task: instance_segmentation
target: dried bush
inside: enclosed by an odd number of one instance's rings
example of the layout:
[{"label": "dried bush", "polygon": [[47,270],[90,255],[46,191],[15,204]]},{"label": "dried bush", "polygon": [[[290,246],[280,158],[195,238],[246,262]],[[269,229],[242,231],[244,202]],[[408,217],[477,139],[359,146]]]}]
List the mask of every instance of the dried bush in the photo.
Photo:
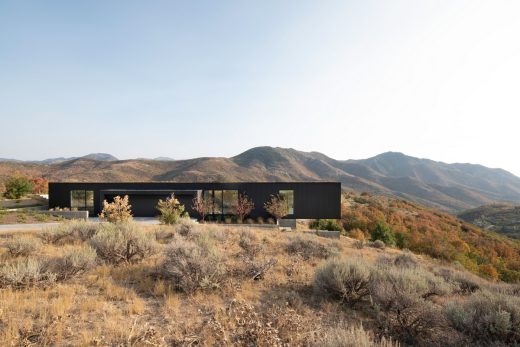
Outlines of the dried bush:
[{"label": "dried bush", "polygon": [[318,268],[315,275],[314,284],[318,293],[330,296],[348,304],[354,304],[366,298],[370,293],[371,269],[366,263],[353,259],[332,259],[322,266]]},{"label": "dried bush", "polygon": [[13,257],[23,256],[26,257],[34,254],[41,246],[41,242],[37,239],[32,238],[28,237],[16,237],[7,241],[6,241],[4,245],[7,249],[8,253]]},{"label": "dried bush", "polygon": [[316,347],[388,347],[399,347],[398,343],[394,342],[390,339],[385,339],[384,337],[380,340],[376,340],[373,334],[363,328],[363,326],[356,327],[352,326],[340,325],[335,327],[325,330],[322,337],[313,345]]},{"label": "dried bush", "polygon": [[123,198],[116,196],[113,201],[114,202],[108,203],[105,199],[103,202],[103,207],[102,211],[99,216],[100,219],[107,221],[111,223],[117,223],[126,222],[132,219],[131,206],[129,203],[129,199],[126,194]]},{"label": "dried bush", "polygon": [[392,332],[393,335],[398,337],[409,344],[420,345],[433,338],[445,325],[442,313],[437,305],[433,304],[429,299],[434,296],[444,295],[451,292],[452,287],[440,278],[420,268],[413,269],[399,268],[392,266],[378,268],[373,274],[370,290],[374,304],[384,312],[380,316],[380,324],[383,330]]},{"label": "dried bush", "polygon": [[433,271],[439,276],[442,277],[445,281],[450,283],[455,286],[455,292],[462,295],[468,295],[475,292],[481,288],[480,283],[483,281],[476,276],[472,274],[448,268],[438,268]]},{"label": "dried bush", "polygon": [[306,261],[312,257],[321,258],[325,259],[338,253],[338,245],[329,245],[327,246],[317,241],[315,236],[302,234],[302,235],[293,236],[289,238],[289,242],[285,246],[287,253],[293,255],[301,255]]},{"label": "dried bush", "polygon": [[160,226],[155,232],[155,239],[160,242],[165,243],[171,241],[176,233],[176,228],[169,226]]},{"label": "dried bush", "polygon": [[188,236],[196,228],[197,224],[192,221],[191,219],[187,218],[183,218],[179,219],[176,225],[176,230],[180,235],[184,236]]},{"label": "dried bush", "polygon": [[254,306],[242,300],[233,299],[230,303],[220,321],[224,320],[224,325],[228,327],[228,334],[224,335],[217,345],[248,346],[304,346],[309,345],[309,338],[314,333],[316,325],[319,325],[319,317],[299,314],[297,311],[284,305],[278,305],[274,304],[265,310],[260,306]]},{"label": "dried bush", "polygon": [[93,237],[97,233],[98,224],[79,220],[72,220],[54,227],[48,228],[38,235],[42,239],[44,243],[51,244],[60,244],[73,243],[79,241],[86,241]]},{"label": "dried bush", "polygon": [[492,345],[499,343],[514,345],[520,344],[520,299],[517,297],[491,293],[485,291],[472,294],[464,303],[450,301],[446,308],[446,315],[451,326],[457,330],[468,336],[475,342]]},{"label": "dried bush", "polygon": [[36,286],[47,287],[55,283],[56,279],[56,275],[45,270],[43,264],[38,260],[31,258],[28,258],[16,261],[15,263],[9,264],[5,264],[0,267],[0,287],[16,288],[16,289]]},{"label": "dried bush", "polygon": [[363,240],[355,240],[353,244],[354,248],[359,249],[363,249],[365,246],[365,241]]},{"label": "dried bush", "polygon": [[368,246],[379,249],[384,249],[386,248],[386,244],[382,241],[380,240],[376,240],[374,241],[368,242]]},{"label": "dried bush", "polygon": [[73,230],[69,228],[67,224],[63,223],[56,226],[44,229],[38,236],[44,243],[49,244],[63,244],[72,242],[75,238],[73,236]]},{"label": "dried bush", "polygon": [[249,258],[253,258],[261,252],[264,248],[262,243],[258,239],[256,233],[250,230],[242,230],[240,234],[240,238],[238,244],[242,248],[244,252]]},{"label": "dried bush", "polygon": [[208,238],[199,238],[194,242],[176,237],[166,251],[165,260],[160,269],[160,274],[165,278],[171,280],[174,287],[178,290],[187,293],[192,293],[199,289],[214,289],[219,288],[224,277],[225,269],[221,256],[217,249]]},{"label": "dried bush", "polygon": [[491,292],[507,295],[516,296],[520,296],[520,284],[513,284],[501,282],[499,283],[487,283],[486,288]]},{"label": "dried bush", "polygon": [[96,266],[96,251],[87,245],[86,247],[70,251],[61,258],[56,259],[49,264],[49,266],[56,275],[58,280],[64,280],[85,272]]},{"label": "dried bush", "polygon": [[355,239],[361,241],[365,240],[366,237],[363,231],[357,228],[353,228],[355,229],[350,230],[347,235],[350,237]]},{"label": "dried bush", "polygon": [[405,252],[395,257],[394,261],[394,265],[400,268],[407,268],[409,269],[416,268],[418,265],[417,261],[414,259],[413,255],[409,252]]},{"label": "dried bush", "polygon": [[408,269],[412,269],[417,268],[418,264],[413,257],[409,254],[405,253],[406,254],[401,254],[394,257],[392,256],[384,255],[379,257],[376,262],[380,266],[394,266],[400,268]]},{"label": "dried bush", "polygon": [[158,246],[151,234],[146,233],[135,224],[130,222],[125,223],[111,224],[104,224],[100,225],[99,229],[95,236],[90,241],[90,245],[95,249],[98,256],[105,261],[114,264],[125,263],[134,263],[140,261],[149,256],[158,252]]},{"label": "dried bush", "polygon": [[263,261],[259,261],[245,260],[245,274],[247,278],[254,280],[258,280],[263,279],[265,275],[277,262],[277,258],[273,258]]}]

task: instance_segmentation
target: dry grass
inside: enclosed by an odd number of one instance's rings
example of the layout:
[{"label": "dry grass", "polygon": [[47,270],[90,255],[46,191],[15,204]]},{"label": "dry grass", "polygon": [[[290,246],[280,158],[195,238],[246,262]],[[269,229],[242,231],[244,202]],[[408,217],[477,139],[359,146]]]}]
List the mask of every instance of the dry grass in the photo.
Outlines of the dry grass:
[{"label": "dry grass", "polygon": [[[213,346],[395,346],[398,340],[420,345],[428,339],[438,344],[451,345],[475,343],[476,337],[457,317],[470,310],[474,293],[485,289],[487,294],[504,296],[518,294],[516,287],[494,284],[478,278],[478,289],[470,285],[472,278],[462,271],[436,265],[423,258],[393,249],[356,248],[355,240],[343,237],[337,241],[308,235],[297,237],[292,233],[261,229],[190,225],[188,232],[184,226],[167,228],[154,226],[140,227],[140,237],[158,239],[157,252],[140,258],[140,262],[122,262],[114,265],[98,257],[94,264],[88,247],[91,238],[68,237],[44,244],[38,251],[38,261],[49,266],[44,270],[59,274],[59,269],[74,267],[78,270],[63,276],[56,275],[56,281],[46,286],[0,287],[0,345],[98,346]],[[434,327],[451,338],[439,339],[439,332],[430,333],[419,329],[419,335],[413,339],[414,325],[404,332],[395,325],[399,323],[398,310],[429,320],[432,313],[443,316],[448,311],[451,319],[443,319]],[[316,290],[314,283],[316,276],[324,280],[329,273],[337,274],[333,288],[339,288],[339,295],[325,295]],[[12,265],[27,259],[8,254],[5,244],[19,238],[19,233],[0,238],[0,247],[5,265]],[[370,272],[342,272],[332,267],[325,271],[327,262],[342,264],[345,260]],[[505,339],[492,335],[486,337],[514,343],[516,331],[508,331]],[[27,232],[22,238],[35,238],[37,233]],[[457,302],[468,303],[457,310]],[[356,292],[359,283],[363,284],[362,292]],[[513,306],[508,310],[514,315],[517,309]],[[509,300],[509,305],[515,305],[517,300]],[[516,317],[509,320],[516,324]]]}]

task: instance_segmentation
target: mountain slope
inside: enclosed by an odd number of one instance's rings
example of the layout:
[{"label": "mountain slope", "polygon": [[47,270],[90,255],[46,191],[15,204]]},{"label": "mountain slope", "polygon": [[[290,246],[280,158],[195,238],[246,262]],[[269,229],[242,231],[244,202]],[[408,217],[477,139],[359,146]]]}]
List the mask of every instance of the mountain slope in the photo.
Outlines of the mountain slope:
[{"label": "mountain slope", "polygon": [[520,206],[507,204],[493,204],[491,205],[487,205],[468,210],[458,214],[458,217],[463,220],[483,228],[487,230],[491,230],[510,237],[520,239]]},{"label": "mountain slope", "polygon": [[0,182],[15,172],[22,172],[32,176],[42,176],[52,181],[222,181],[340,181],[345,190],[366,191],[388,196],[393,196],[414,201],[449,212],[458,212],[479,206],[499,202],[506,202],[520,203],[520,179],[508,172],[500,169],[491,169],[480,165],[464,164],[450,164],[407,156],[401,153],[387,152],[371,158],[359,160],[337,160],[317,152],[305,152],[287,148],[255,147],[231,158],[219,157],[206,157],[183,160],[170,160],[166,161],[145,159],[119,160],[110,155],[98,154],[51,163],[7,162],[0,162]]}]

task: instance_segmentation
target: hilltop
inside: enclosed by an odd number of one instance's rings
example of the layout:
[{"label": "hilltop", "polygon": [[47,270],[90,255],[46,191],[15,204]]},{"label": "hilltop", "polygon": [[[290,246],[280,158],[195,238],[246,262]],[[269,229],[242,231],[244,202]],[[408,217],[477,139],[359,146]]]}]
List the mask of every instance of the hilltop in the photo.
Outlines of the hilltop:
[{"label": "hilltop", "polygon": [[304,152],[289,148],[255,147],[233,157],[205,157],[182,160],[161,160],[143,159],[117,160],[113,156],[97,157],[88,156],[50,163],[21,162],[11,161],[0,162],[0,181],[10,174],[17,171],[44,177],[52,181],[221,181],[310,181],[325,180],[342,182],[343,189],[397,197],[413,201],[448,212],[459,212],[479,206],[499,202],[506,202],[520,203],[520,178],[502,169],[494,169],[472,164],[448,164],[431,160],[412,157],[401,153],[387,152],[368,159],[354,160],[337,160],[317,152]]}]

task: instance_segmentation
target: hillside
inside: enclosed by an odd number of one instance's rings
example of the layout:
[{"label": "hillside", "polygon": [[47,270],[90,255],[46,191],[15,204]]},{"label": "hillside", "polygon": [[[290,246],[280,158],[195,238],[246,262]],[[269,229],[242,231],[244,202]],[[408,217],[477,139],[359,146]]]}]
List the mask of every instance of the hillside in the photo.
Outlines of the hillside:
[{"label": "hillside", "polygon": [[458,214],[458,217],[465,221],[486,229],[500,233],[510,237],[520,239],[520,206],[507,204],[494,204],[490,205],[487,205],[468,210]]},{"label": "hillside", "polygon": [[319,180],[340,181],[345,190],[365,191],[383,195],[399,197],[450,212],[459,212],[479,206],[499,202],[520,203],[520,179],[507,171],[469,164],[449,164],[411,157],[400,153],[388,152],[368,159],[358,160],[336,160],[317,152],[304,152],[286,148],[256,147],[230,158],[220,157],[207,157],[184,160],[148,160],[144,159],[120,160],[105,156],[105,160],[93,160],[87,156],[54,163],[0,162],[0,181],[14,172],[22,172],[32,175],[40,175],[52,181],[226,181],[313,181]]},{"label": "hillside", "polygon": [[377,225],[381,223],[388,226],[392,233],[393,241],[397,247],[451,262],[455,262],[472,272],[491,279],[512,282],[520,282],[520,241],[508,238],[504,236],[490,231],[486,231],[458,219],[454,216],[402,200],[379,196],[373,196],[366,194],[360,195],[353,193],[347,193],[343,201],[342,210],[342,224],[348,235],[361,239],[369,239]]}]

